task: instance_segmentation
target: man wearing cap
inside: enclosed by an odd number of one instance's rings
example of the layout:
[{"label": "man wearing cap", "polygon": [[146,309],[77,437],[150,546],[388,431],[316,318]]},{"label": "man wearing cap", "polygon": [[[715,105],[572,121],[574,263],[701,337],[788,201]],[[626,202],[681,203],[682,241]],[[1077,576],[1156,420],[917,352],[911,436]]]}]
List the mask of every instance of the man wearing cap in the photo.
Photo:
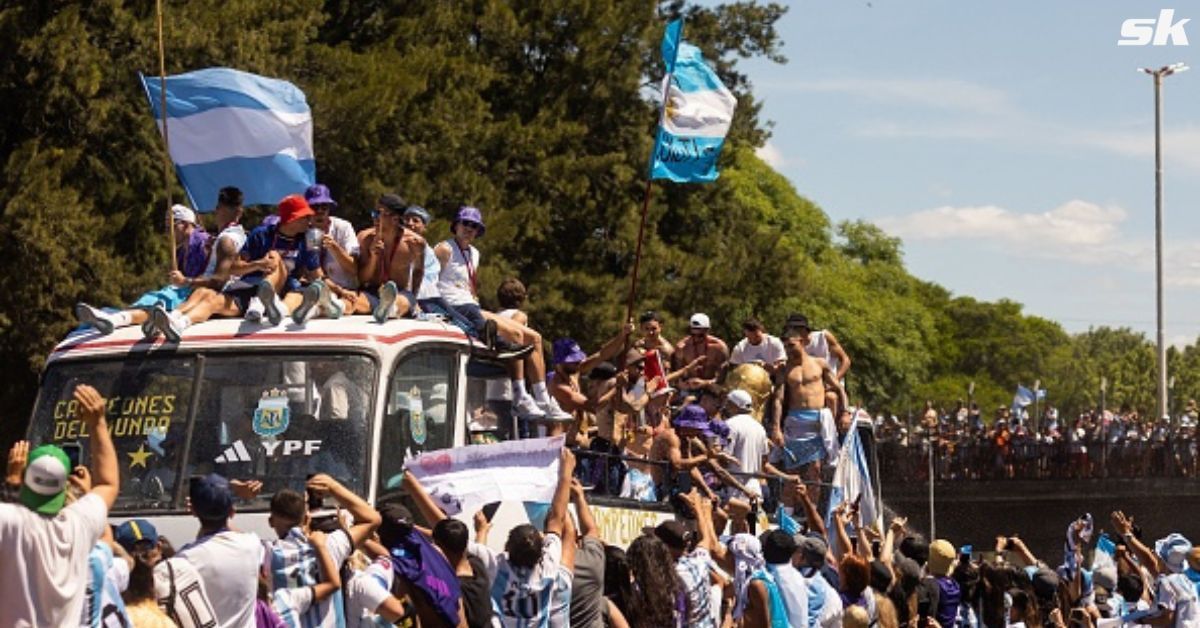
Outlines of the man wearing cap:
[{"label": "man wearing cap", "polygon": [[[694,391],[703,387],[714,385],[729,358],[728,346],[720,339],[710,334],[710,319],[705,313],[695,313],[690,319],[688,336],[678,342],[671,357],[673,369],[681,369],[687,366],[691,366],[682,384],[684,391]],[[692,367],[693,362],[701,359],[699,363]]]},{"label": "man wearing cap", "polygon": [[133,519],[123,523],[116,528],[114,535],[116,542],[131,555],[144,557],[147,563],[153,566],[154,587],[156,596],[161,602],[171,619],[184,628],[203,628],[211,625],[216,616],[200,575],[189,561],[178,557],[162,559],[161,538],[152,523],[144,519]]},{"label": "man wearing cap", "polygon": [[409,204],[399,195],[388,193],[380,196],[377,202],[377,210],[380,215],[378,230],[360,234],[361,248],[358,278],[370,302],[371,310],[377,322],[383,323],[392,318],[399,318],[415,313],[417,302],[415,295],[420,293],[424,282],[424,274],[412,270],[423,265],[427,243],[419,234],[405,228],[404,216]]},{"label": "man wearing cap", "polygon": [[292,313],[296,323],[301,324],[317,311],[331,318],[338,318],[344,313],[367,313],[369,309],[366,299],[360,299],[357,290],[359,284],[358,269],[359,243],[353,226],[346,220],[332,215],[338,204],[332,197],[328,187],[322,184],[315,184],[305,190],[305,199],[315,213],[312,226],[322,232],[321,243],[318,253],[324,278],[309,284],[304,290],[302,304]]},{"label": "man wearing cap", "polygon": [[240,223],[243,212],[243,194],[237,187],[227,187],[220,190],[214,214],[218,227],[218,233],[212,245],[204,272],[200,276],[188,278],[172,272],[171,283],[191,290],[183,304],[171,309],[165,304],[155,304],[150,312],[150,320],[143,324],[143,332],[148,338],[160,332],[177,343],[181,334],[193,321],[200,322],[214,316],[240,316],[241,312],[232,298],[222,292],[226,287],[236,282],[242,272],[246,272],[246,266],[240,259],[240,252],[245,243],[247,235]]},{"label": "man wearing cap", "polygon": [[177,269],[168,273],[168,284],[158,289],[144,293],[128,309],[114,313],[106,312],[82,302],[75,304],[74,313],[81,324],[89,325],[106,335],[118,328],[135,325],[142,325],[149,321],[152,309],[157,306],[168,311],[180,307],[193,293],[189,279],[204,276],[210,254],[211,236],[197,222],[195,212],[184,205],[177,204],[172,207],[173,224],[176,246],[175,256]]},{"label": "man wearing cap", "polygon": [[254,625],[255,606],[260,568],[263,562],[264,546],[256,534],[231,530],[229,523],[234,514],[234,495],[229,481],[220,475],[211,474],[192,477],[189,486],[189,510],[199,521],[200,527],[196,540],[182,548],[177,555],[190,562],[199,574],[213,607],[220,628],[239,628]]},{"label": "man wearing cap", "polygon": [[[723,413],[728,417],[725,422],[730,432],[728,439],[728,450],[739,461],[739,470],[744,473],[753,474],[761,473],[770,450],[770,444],[764,427],[750,413],[753,408],[752,398],[748,392],[736,388],[728,394],[724,403]],[[761,498],[761,489],[757,478],[749,478],[746,483],[751,490],[758,489]]]},{"label": "man wearing cap", "polygon": [[77,624],[82,616],[89,553],[107,528],[106,517],[117,496],[120,479],[116,454],[105,419],[106,403],[95,388],[80,384],[73,393],[80,417],[88,431],[92,472],[91,490],[69,506],[64,507],[69,484],[78,484],[86,475],[82,468],[72,471],[66,452],[54,445],[41,445],[29,453],[17,504],[0,503],[0,549],[6,560],[5,574],[0,580],[0,626],[52,626]]},{"label": "man wearing cap", "polygon": [[787,328],[783,340],[789,358],[783,370],[785,380],[776,393],[774,417],[778,417],[773,428],[772,439],[781,449],[783,469],[789,473],[799,473],[810,485],[810,491],[816,495],[815,501],[820,501],[819,489],[815,483],[820,479],[822,460],[836,465],[838,450],[837,431],[832,414],[825,404],[825,390],[830,389],[836,391],[840,401],[845,407],[845,393],[830,367],[821,358],[813,358],[806,353],[800,332],[793,328]]},{"label": "man wearing cap", "polygon": [[735,345],[729,360],[730,365],[738,365],[746,363],[757,364],[765,369],[773,376],[786,363],[786,353],[781,341],[776,337],[766,333],[763,324],[755,318],[748,318],[743,322],[742,329],[745,337]]}]

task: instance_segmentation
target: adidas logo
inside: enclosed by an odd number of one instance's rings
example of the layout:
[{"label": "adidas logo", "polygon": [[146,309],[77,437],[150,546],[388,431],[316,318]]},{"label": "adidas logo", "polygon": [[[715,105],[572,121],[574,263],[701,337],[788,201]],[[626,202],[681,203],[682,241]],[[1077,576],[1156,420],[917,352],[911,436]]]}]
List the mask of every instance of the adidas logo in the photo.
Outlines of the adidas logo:
[{"label": "adidas logo", "polygon": [[252,459],[247,449],[241,440],[237,440],[233,445],[229,447],[216,458],[213,460],[216,463],[252,462]]}]

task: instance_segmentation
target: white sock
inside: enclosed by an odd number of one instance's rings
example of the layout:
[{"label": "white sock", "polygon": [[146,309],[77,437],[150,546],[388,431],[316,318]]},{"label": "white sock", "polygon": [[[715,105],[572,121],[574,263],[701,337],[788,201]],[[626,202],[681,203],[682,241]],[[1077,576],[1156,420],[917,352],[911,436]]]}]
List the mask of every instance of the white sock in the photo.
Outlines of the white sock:
[{"label": "white sock", "polygon": [[181,314],[175,319],[179,325],[180,329],[185,329],[189,327],[194,323],[187,314]]},{"label": "white sock", "polygon": [[534,397],[538,402],[547,403],[549,400],[548,390],[544,380],[533,384],[532,387]]},{"label": "white sock", "polygon": [[127,311],[122,311],[109,315],[114,327],[125,327],[132,324],[132,319],[131,314]]},{"label": "white sock", "polygon": [[512,382],[515,400],[519,401],[529,395],[525,387],[525,379],[513,379]]}]

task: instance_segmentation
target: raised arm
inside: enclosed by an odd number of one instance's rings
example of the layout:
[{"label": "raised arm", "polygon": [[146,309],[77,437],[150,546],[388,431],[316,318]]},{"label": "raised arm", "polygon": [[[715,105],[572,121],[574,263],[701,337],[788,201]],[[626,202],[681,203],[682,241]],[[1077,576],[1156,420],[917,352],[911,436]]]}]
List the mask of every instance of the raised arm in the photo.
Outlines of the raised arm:
[{"label": "raised arm", "polygon": [[1137,557],[1139,562],[1150,570],[1152,577],[1166,572],[1164,565],[1155,553],[1133,535],[1133,517],[1127,517],[1122,511],[1114,511],[1110,517],[1115,529],[1123,538],[1126,545]]},{"label": "raised arm", "polygon": [[627,322],[622,327],[619,333],[608,341],[597,353],[587,357],[579,366],[579,373],[585,374],[602,362],[610,360],[621,352],[625,345],[627,339],[633,330],[633,323]]},{"label": "raised arm", "polygon": [[405,469],[403,476],[402,485],[413,500],[421,515],[431,527],[435,525],[440,521],[448,517],[435,503],[418,479]]},{"label": "raised arm", "polygon": [[321,494],[329,494],[336,500],[338,504],[352,515],[354,522],[348,532],[354,547],[360,547],[381,523],[381,518],[378,512],[364,500],[326,474],[317,474],[308,481],[307,487]]},{"label": "raised arm", "polygon": [[823,537],[827,537],[828,532],[823,519],[819,513],[816,505],[808,494],[807,487],[802,481],[796,480],[793,489],[796,501],[799,502],[805,512],[806,524],[809,529],[816,531]]},{"label": "raised arm", "polygon": [[339,568],[334,562],[326,546],[326,534],[319,531],[313,531],[308,534],[308,539],[314,550],[321,570],[322,577],[320,582],[313,586],[313,603],[321,601],[338,591],[342,585]]},{"label": "raised arm", "polygon": [[91,469],[92,481],[91,493],[99,496],[110,511],[119,493],[120,476],[116,453],[106,422],[106,402],[95,388],[81,383],[74,391],[74,399],[78,404],[82,421],[87,427],[90,438]]},{"label": "raised arm", "polygon": [[576,512],[579,522],[579,528],[578,533],[580,537],[589,538],[600,539],[599,530],[592,515],[582,484],[577,480],[573,479],[571,485],[571,493]]},{"label": "raised arm", "polygon": [[572,452],[564,446],[559,453],[559,472],[558,483],[549,509],[546,517],[545,532],[559,535],[561,538],[564,529],[565,519],[568,515],[567,506],[570,496],[572,478],[575,465],[575,458]]}]

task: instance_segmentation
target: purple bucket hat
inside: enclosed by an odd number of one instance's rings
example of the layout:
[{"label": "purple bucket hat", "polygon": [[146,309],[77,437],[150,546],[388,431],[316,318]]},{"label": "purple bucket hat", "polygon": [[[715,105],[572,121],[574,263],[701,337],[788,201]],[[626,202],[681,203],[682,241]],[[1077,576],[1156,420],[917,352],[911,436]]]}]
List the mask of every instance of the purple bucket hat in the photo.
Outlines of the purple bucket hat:
[{"label": "purple bucket hat", "polygon": [[304,196],[310,206],[321,204],[328,204],[336,208],[338,204],[332,197],[329,189],[326,185],[318,183],[308,187],[305,191]]},{"label": "purple bucket hat", "polygon": [[587,357],[577,342],[570,338],[559,338],[554,341],[553,346],[553,360],[555,364],[570,363],[579,363],[584,361]]},{"label": "purple bucket hat", "polygon": [[480,210],[471,206],[463,206],[458,212],[450,227],[452,231],[459,222],[473,222],[479,225],[477,233],[477,237],[482,237],[485,232],[484,222]]},{"label": "purple bucket hat", "polygon": [[708,430],[710,424],[708,416],[704,409],[697,404],[688,404],[682,408],[679,414],[674,418],[673,423],[674,427],[678,429],[694,429],[702,432]]}]

